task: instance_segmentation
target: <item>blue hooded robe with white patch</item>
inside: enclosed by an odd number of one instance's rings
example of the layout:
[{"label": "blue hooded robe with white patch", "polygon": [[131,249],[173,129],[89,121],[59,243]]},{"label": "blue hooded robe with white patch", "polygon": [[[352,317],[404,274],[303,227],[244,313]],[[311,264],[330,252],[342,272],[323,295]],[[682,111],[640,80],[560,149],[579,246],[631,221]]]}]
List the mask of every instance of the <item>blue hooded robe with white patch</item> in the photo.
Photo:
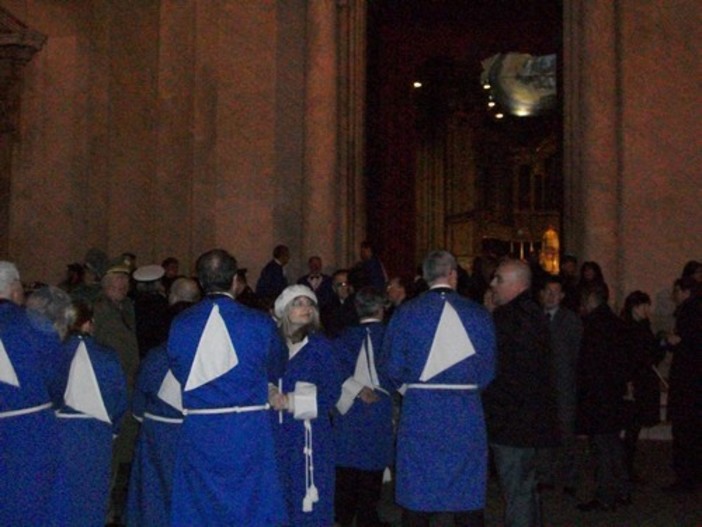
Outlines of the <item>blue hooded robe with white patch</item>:
[{"label": "blue hooded robe with white patch", "polygon": [[173,469],[183,417],[182,412],[181,386],[172,386],[178,390],[176,408],[164,400],[159,393],[167,378],[177,384],[176,380],[170,376],[166,342],[148,352],[145,358],[141,362],[132,398],[132,414],[142,423],[137,441],[130,477],[127,511],[127,523],[128,527],[169,525],[170,519]]},{"label": "blue hooded robe with white patch", "polygon": [[[369,471],[380,471],[392,464],[393,445],[391,385],[385,374],[388,359],[382,348],[382,344],[385,327],[380,321],[366,323],[348,328],[334,344],[340,371],[345,381],[341,392],[350,391],[347,396],[350,400],[357,394],[362,383],[374,390],[379,400],[370,404],[365,403],[359,399],[354,399],[348,411],[341,413],[338,403],[334,419],[334,426],[337,450],[336,466]],[[354,376],[360,364],[363,371],[358,380]]]},{"label": "blue hooded robe with white patch", "polygon": [[383,347],[389,355],[388,375],[398,385],[410,385],[404,396],[397,440],[396,469],[396,500],[401,506],[414,511],[436,512],[465,511],[485,508],[488,449],[480,391],[493,379],[495,366],[495,333],[490,315],[484,308],[447,288],[429,290],[419,297],[402,305],[393,316],[386,332]]},{"label": "blue hooded robe with white patch", "polygon": [[61,396],[50,389],[56,376],[56,362],[60,355],[60,342],[57,334],[38,331],[31,323],[25,309],[7,300],[0,300],[0,494],[2,501],[0,508],[0,526],[51,525],[50,496],[58,461],[57,425],[52,406],[52,401]]},{"label": "blue hooded robe with white patch", "polygon": [[[168,344],[169,367],[183,388],[182,399],[185,416],[174,466],[171,526],[218,525],[238,525],[250,527],[267,527],[286,524],[286,517],[282,491],[275,455],[269,411],[260,408],[266,407],[268,399],[268,383],[267,370],[269,355],[280,343],[275,325],[269,316],[237,303],[225,294],[209,295],[196,305],[180,314],[172,323]],[[249,410],[210,414],[197,412],[247,407]],[[209,327],[217,328],[215,333],[209,334]]]},{"label": "blue hooded robe with white patch", "polygon": [[120,424],[127,409],[127,390],[126,379],[117,354],[113,349],[100,345],[91,336],[73,336],[66,341],[63,347],[70,361],[66,378],[63,404],[58,411],[59,466],[52,497],[52,506],[56,519],[56,525],[95,527],[104,525],[108,504],[111,470],[113,439],[119,432]]},{"label": "blue hooded robe with white patch", "polygon": [[[334,523],[335,454],[333,433],[331,425],[331,414],[340,393],[341,382],[330,341],[319,334],[312,334],[291,359],[282,361],[282,370],[273,373],[273,379],[282,379],[282,393],[295,392],[297,383],[308,383],[316,387],[316,417],[307,421],[295,418],[290,412],[275,413],[272,418],[276,432],[277,454],[282,473],[282,479],[285,490],[287,508],[290,522],[285,525],[327,527]],[[312,493],[318,497],[318,502],[309,499],[312,482],[317,490]],[[305,497],[312,510],[304,511]],[[305,455],[303,451],[311,447],[311,458]]]}]

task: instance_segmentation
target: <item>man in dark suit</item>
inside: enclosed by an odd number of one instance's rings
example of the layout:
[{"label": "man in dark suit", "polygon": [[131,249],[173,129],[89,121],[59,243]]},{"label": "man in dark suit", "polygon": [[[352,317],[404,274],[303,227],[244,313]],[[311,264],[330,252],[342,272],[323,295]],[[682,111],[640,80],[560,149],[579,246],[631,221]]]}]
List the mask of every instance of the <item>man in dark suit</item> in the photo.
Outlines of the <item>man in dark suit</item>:
[{"label": "man in dark suit", "polygon": [[611,309],[607,303],[608,292],[605,284],[595,284],[583,295],[582,302],[584,332],[577,373],[578,403],[577,425],[580,432],[588,435],[597,466],[595,495],[592,500],[578,505],[581,511],[611,511],[618,505],[630,502],[629,480],[624,465],[622,445],[619,435],[624,425],[624,399],[627,382],[632,379],[626,337],[627,333],[625,324]]},{"label": "man in dark suit", "polygon": [[542,448],[537,451],[537,470],[539,478],[539,486],[543,490],[562,484],[564,493],[574,496],[576,491],[577,471],[575,460],[575,424],[577,401],[576,378],[577,364],[583,332],[582,323],[578,315],[561,305],[565,296],[561,277],[549,275],[545,280],[540,296],[542,306],[549,320],[552,354],[552,371],[556,393],[558,420],[561,436],[561,448]]},{"label": "man in dark suit", "polygon": [[540,306],[531,298],[531,270],[526,263],[516,260],[506,260],[499,265],[491,284],[495,306],[493,313],[497,337],[498,356],[496,377],[483,393],[490,445],[506,503],[505,527],[533,527],[542,525],[540,501],[536,481],[536,448],[555,446],[558,440],[556,398],[551,375],[551,350],[547,321]]},{"label": "man in dark suit", "polygon": [[335,338],[339,336],[346,327],[358,324],[358,316],[356,312],[354,300],[354,289],[349,279],[349,273],[346,269],[341,269],[336,271],[332,277],[332,285],[334,293],[330,302],[322,308],[320,314],[322,325],[326,334],[331,338]]},{"label": "man in dark suit", "polygon": [[290,259],[290,252],[288,247],[284,245],[279,245],[274,248],[272,260],[268,262],[261,272],[256,287],[256,293],[267,306],[270,308],[275,300],[288,285],[288,280],[285,274],[285,267]]},{"label": "man in dark suit", "polygon": [[314,292],[317,297],[320,309],[327,305],[333,298],[334,294],[332,277],[322,273],[322,259],[318,256],[311,256],[308,261],[309,273],[299,278],[297,283],[308,287]]}]

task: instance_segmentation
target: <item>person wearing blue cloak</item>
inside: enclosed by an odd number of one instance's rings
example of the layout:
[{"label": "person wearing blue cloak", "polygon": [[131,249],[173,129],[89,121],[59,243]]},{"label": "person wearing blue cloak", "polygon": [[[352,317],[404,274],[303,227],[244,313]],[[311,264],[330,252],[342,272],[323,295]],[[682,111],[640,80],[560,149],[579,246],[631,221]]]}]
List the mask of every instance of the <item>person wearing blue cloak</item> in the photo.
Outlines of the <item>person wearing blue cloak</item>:
[{"label": "person wearing blue cloak", "polygon": [[[169,525],[170,519],[173,469],[183,416],[182,407],[181,387],[169,368],[166,341],[151,350],[141,362],[132,399],[132,413],[141,424],[130,475],[127,509],[127,526],[132,527],[144,527]],[[168,320],[199,301],[199,288],[194,279],[180,277],[172,283],[169,294]]]},{"label": "person wearing blue cloak", "polygon": [[392,464],[393,442],[391,385],[385,374],[388,357],[381,352],[385,328],[383,321],[386,298],[382,292],[372,287],[364,287],[355,296],[355,305],[361,324],[346,329],[339,339],[334,342],[336,355],[340,370],[345,379],[334,417],[334,427],[337,450],[335,511],[337,523],[342,527],[351,527],[355,523],[356,527],[377,527],[381,522],[376,508],[381,496],[384,470]]},{"label": "person wearing blue cloak", "polygon": [[59,457],[58,473],[54,484],[51,505],[55,518],[56,525],[95,527],[104,525],[108,507],[113,440],[118,434],[122,418],[127,409],[127,389],[126,378],[115,350],[97,343],[91,335],[93,312],[85,303],[75,303],[69,311],[69,336],[63,346],[64,356],[68,358],[68,364],[64,366],[65,376],[63,380],[63,402],[55,414],[58,419]]},{"label": "person wearing blue cloak", "polygon": [[37,329],[22,306],[24,298],[19,272],[13,263],[0,260],[0,494],[2,502],[0,509],[0,526],[51,525],[50,494],[57,467],[57,425],[53,410],[53,403],[59,395],[51,390],[56,371],[53,364],[60,349],[60,340],[55,332],[42,332]]},{"label": "person wearing blue cloak", "polygon": [[225,250],[213,249],[200,256],[196,265],[198,279],[206,297],[196,305],[177,316],[172,323],[167,348],[170,369],[182,388],[183,421],[173,474],[171,525],[189,527],[197,525],[264,527],[283,525],[287,521],[282,489],[275,457],[272,426],[268,410],[268,366],[271,353],[281,345],[275,325],[269,316],[236,303],[231,292],[237,267],[235,258]]},{"label": "person wearing blue cloak", "polygon": [[451,252],[435,250],[427,256],[423,264],[423,275],[430,287],[429,291],[401,306],[390,320],[383,343],[383,351],[389,354],[388,375],[404,394],[401,417],[398,430],[396,461],[396,501],[403,509],[403,526],[427,526],[433,521],[456,526],[482,526],[484,522],[488,450],[485,424],[480,392],[492,380],[495,369],[495,331],[490,315],[483,307],[456,294],[457,263]]},{"label": "person wearing blue cloak", "polygon": [[287,345],[277,369],[272,375],[278,382],[269,386],[269,400],[274,409],[280,412],[271,419],[276,427],[277,455],[282,475],[290,526],[328,527],[334,524],[334,440],[331,425],[331,412],[340,395],[341,385],[331,343],[319,333],[319,314],[316,295],[305,285],[293,285],[286,288],[275,301],[274,311]]}]

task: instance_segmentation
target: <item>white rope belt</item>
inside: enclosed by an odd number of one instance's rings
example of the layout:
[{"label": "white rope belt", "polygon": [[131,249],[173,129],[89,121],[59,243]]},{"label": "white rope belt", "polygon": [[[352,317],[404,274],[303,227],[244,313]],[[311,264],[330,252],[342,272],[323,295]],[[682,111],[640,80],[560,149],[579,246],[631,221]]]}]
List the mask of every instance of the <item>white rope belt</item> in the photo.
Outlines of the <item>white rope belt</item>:
[{"label": "white rope belt", "polygon": [[0,418],[6,418],[25,415],[38,412],[49,409],[53,406],[53,403],[49,402],[37,406],[15,410],[0,412]]},{"label": "white rope belt", "polygon": [[72,419],[94,419],[93,416],[82,413],[66,413],[56,410],[55,414],[57,418]]},{"label": "white rope belt", "polygon": [[143,418],[163,423],[176,424],[180,424],[183,422],[183,418],[174,418],[156,415],[148,412],[143,413]]},{"label": "white rope belt", "polygon": [[184,416],[191,415],[206,415],[219,414],[242,413],[266,410],[270,410],[270,404],[267,403],[263,405],[243,406],[224,407],[220,408],[196,409],[183,409],[182,413]]},{"label": "white rope belt", "polygon": [[442,384],[420,383],[411,383],[406,385],[408,389],[424,389],[447,390],[459,390],[472,391],[478,389],[478,385],[474,384]]}]

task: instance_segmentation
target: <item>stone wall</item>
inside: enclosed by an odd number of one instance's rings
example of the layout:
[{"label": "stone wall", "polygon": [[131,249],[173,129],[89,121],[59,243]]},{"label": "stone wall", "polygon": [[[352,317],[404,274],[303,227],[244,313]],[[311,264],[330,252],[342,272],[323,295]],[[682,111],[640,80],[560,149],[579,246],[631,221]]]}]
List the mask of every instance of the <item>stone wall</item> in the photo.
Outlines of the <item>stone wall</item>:
[{"label": "stone wall", "polygon": [[699,86],[702,79],[697,43],[702,39],[702,6],[694,0],[671,2],[640,0],[613,2],[606,0],[574,0],[566,3],[564,55],[565,59],[566,138],[567,220],[568,245],[583,260],[595,260],[602,263],[606,278],[614,286],[615,302],[620,306],[625,295],[635,289],[647,291],[654,299],[659,322],[673,310],[668,297],[672,283],[688,259],[702,259],[702,190],[702,151],[699,147],[702,125],[699,119]]},{"label": "stone wall", "polygon": [[[162,0],[86,1],[7,0],[0,5],[49,39],[25,70],[20,133],[13,160],[8,247],[2,257],[17,261],[26,280],[59,281],[66,263],[79,260],[91,246],[102,248],[112,256],[131,250],[141,264],[157,262],[171,254],[179,258],[186,273],[202,251],[217,245],[233,251],[254,281],[278,242],[292,247],[291,277],[303,271],[310,253],[320,254],[329,266],[336,265],[347,248],[338,243],[344,201],[336,185],[336,1],[325,0],[309,11],[305,1],[214,2]],[[312,31],[319,44],[306,45]]]}]

